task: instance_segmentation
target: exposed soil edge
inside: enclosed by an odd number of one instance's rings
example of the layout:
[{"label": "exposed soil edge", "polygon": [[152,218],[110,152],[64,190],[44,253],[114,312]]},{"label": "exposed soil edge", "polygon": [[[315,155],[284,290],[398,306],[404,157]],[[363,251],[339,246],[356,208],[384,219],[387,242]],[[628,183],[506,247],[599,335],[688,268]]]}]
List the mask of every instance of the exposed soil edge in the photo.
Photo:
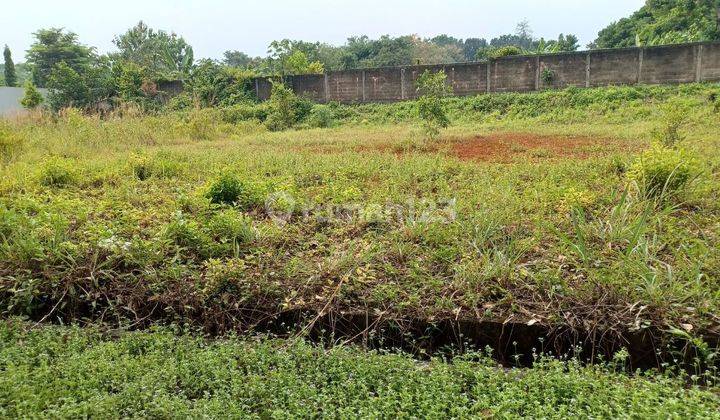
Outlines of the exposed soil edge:
[{"label": "exposed soil edge", "polygon": [[[626,366],[630,370],[660,368],[667,362],[688,366],[699,353],[696,344],[656,327],[645,328],[637,331],[585,331],[564,325],[549,326],[538,323],[505,322],[482,320],[437,320],[384,318],[368,313],[347,313],[331,312],[324,314],[306,310],[295,309],[272,315],[257,323],[243,317],[236,318],[237,324],[216,324],[205,318],[203,326],[190,314],[170,319],[156,313],[130,325],[130,329],[143,329],[157,322],[166,323],[171,321],[178,325],[201,326],[203,331],[212,336],[220,336],[231,331],[243,334],[271,334],[282,338],[303,337],[313,342],[327,344],[355,344],[371,349],[401,350],[420,358],[436,355],[452,356],[455,352],[480,351],[489,348],[498,362],[506,366],[533,366],[533,356],[542,353],[557,356],[572,356],[589,363],[611,360],[618,351],[625,349],[629,356]],[[89,317],[60,317],[33,317],[35,321],[90,322],[100,322],[116,329],[119,324]],[[712,348],[720,348],[720,335],[715,333],[695,334]],[[719,361],[714,365],[720,367]]]}]

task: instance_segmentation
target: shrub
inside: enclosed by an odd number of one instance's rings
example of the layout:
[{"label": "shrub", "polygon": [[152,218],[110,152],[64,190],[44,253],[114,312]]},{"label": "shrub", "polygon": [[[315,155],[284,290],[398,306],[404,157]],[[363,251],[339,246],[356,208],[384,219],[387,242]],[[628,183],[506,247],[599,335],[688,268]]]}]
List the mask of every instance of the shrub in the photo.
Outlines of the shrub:
[{"label": "shrub", "polygon": [[418,100],[417,104],[419,117],[422,121],[424,130],[429,138],[435,138],[439,133],[440,129],[448,126],[449,124],[446,107],[441,99],[449,93],[449,88],[446,83],[447,76],[444,71],[434,73],[427,70],[418,78],[416,83],[418,92],[422,95]]},{"label": "shrub", "polygon": [[230,173],[225,173],[212,183],[205,196],[210,199],[212,204],[218,204],[235,205],[242,209],[247,210],[262,206],[264,198],[264,191],[262,187],[256,183],[252,182],[244,181],[235,175]]},{"label": "shrub", "polygon": [[663,198],[680,193],[693,179],[699,172],[698,164],[692,155],[682,149],[670,148],[660,144],[655,144],[647,151],[642,154],[631,166],[627,175],[629,179],[637,183],[638,187],[643,195],[648,198]]},{"label": "shrub", "polygon": [[77,176],[74,163],[65,159],[57,158],[51,158],[42,165],[39,171],[39,181],[41,185],[52,187],[63,187],[73,184],[76,180]]},{"label": "shrub", "polygon": [[238,211],[227,209],[214,214],[208,224],[208,233],[216,242],[212,255],[217,256],[222,255],[237,256],[242,246],[249,244],[255,239],[256,233],[253,227],[251,219]]},{"label": "shrub", "polygon": [[545,85],[552,85],[555,80],[556,75],[554,71],[553,70],[548,68],[544,68],[541,74],[541,79]]},{"label": "shrub", "polygon": [[665,105],[662,110],[663,114],[661,126],[652,132],[653,139],[657,142],[666,146],[671,147],[684,140],[684,136],[681,131],[684,126],[688,124],[689,110],[687,105],[676,101],[672,101]]},{"label": "shrub", "polygon": [[132,154],[129,160],[132,171],[135,177],[142,181],[146,180],[152,177],[157,177],[161,178],[174,176],[178,174],[182,171],[182,165],[177,160],[170,156],[165,156],[161,153],[154,156],[149,156],[142,154]]},{"label": "shrub", "polygon": [[244,104],[238,104],[231,106],[222,108],[221,111],[222,120],[227,123],[236,124],[243,121],[255,120],[260,121],[266,121],[268,114],[268,107],[264,104],[242,103]]},{"label": "shrub", "polygon": [[176,111],[180,111],[189,109],[193,108],[194,104],[193,99],[187,92],[183,92],[173,97],[169,100],[167,105],[168,109]]},{"label": "shrub", "polygon": [[503,47],[491,50],[487,52],[487,57],[495,59],[510,56],[521,55],[525,52],[522,48],[515,46],[512,45]]},{"label": "shrub", "polygon": [[189,134],[193,139],[200,140],[206,140],[212,138],[217,132],[217,120],[214,109],[193,109],[188,116],[187,127]]},{"label": "shrub", "polygon": [[270,100],[268,102],[268,116],[265,122],[269,130],[274,131],[281,131],[293,127],[297,121],[301,119],[309,113],[312,106],[312,103],[309,109],[307,101],[301,100],[295,95],[293,91],[281,83],[273,83]]},{"label": "shrub", "polygon": [[22,106],[28,109],[34,109],[38,107],[44,100],[42,95],[36,88],[32,82],[29,80],[25,82],[24,91],[24,96],[21,101]]},{"label": "shrub", "polygon": [[199,225],[196,221],[186,219],[182,212],[178,211],[175,215],[173,220],[165,227],[164,233],[164,237],[172,241],[175,245],[195,252],[202,255],[209,240],[203,233]]},{"label": "shrub", "polygon": [[312,109],[310,114],[309,121],[311,127],[320,128],[325,128],[332,127],[335,123],[335,116],[333,110],[329,106],[325,105],[315,105]]}]

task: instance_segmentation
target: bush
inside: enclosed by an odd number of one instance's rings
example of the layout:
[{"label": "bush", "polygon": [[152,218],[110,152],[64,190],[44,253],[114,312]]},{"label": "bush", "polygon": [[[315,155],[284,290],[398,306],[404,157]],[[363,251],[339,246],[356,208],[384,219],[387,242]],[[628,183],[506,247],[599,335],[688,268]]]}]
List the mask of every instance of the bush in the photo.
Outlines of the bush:
[{"label": "bush", "polygon": [[75,170],[75,165],[73,162],[59,158],[52,158],[44,163],[41,167],[39,173],[39,181],[41,185],[52,187],[63,187],[73,184],[77,178],[77,174]]},{"label": "bush", "polygon": [[217,117],[214,109],[193,109],[188,116],[187,125],[188,133],[193,139],[200,140],[208,140],[217,134]]},{"label": "bush", "polygon": [[24,91],[24,96],[21,101],[22,106],[27,109],[34,109],[38,107],[44,100],[44,98],[40,92],[36,88],[32,82],[29,80],[25,82]]},{"label": "bush", "polygon": [[681,102],[673,101],[665,105],[662,110],[663,114],[662,122],[660,127],[652,132],[654,140],[665,146],[672,147],[684,140],[684,136],[681,131],[684,126],[687,125],[689,116],[689,106]]},{"label": "bush", "polygon": [[416,83],[418,92],[422,95],[418,100],[417,104],[419,117],[422,121],[424,130],[429,138],[435,138],[439,133],[440,129],[448,126],[450,121],[447,115],[446,106],[441,99],[448,94],[450,90],[446,83],[447,76],[444,71],[434,73],[427,70],[418,78]]},{"label": "bush", "polygon": [[205,196],[210,199],[211,203],[218,204],[235,205],[242,209],[247,210],[262,206],[264,199],[264,191],[262,187],[256,183],[244,181],[235,175],[229,173],[225,173],[212,183]]},{"label": "bush", "polygon": [[214,215],[208,224],[208,234],[216,241],[215,249],[212,254],[215,256],[227,255],[225,256],[237,256],[241,247],[251,243],[255,240],[256,234],[250,218],[235,210],[226,209],[219,212]]},{"label": "bush", "polygon": [[261,122],[266,120],[268,115],[268,109],[265,104],[243,103],[231,106],[225,107],[220,110],[223,121],[228,123],[235,124],[243,121],[256,120]]},{"label": "bush", "polygon": [[205,250],[207,245],[210,241],[202,231],[199,225],[196,221],[186,219],[182,212],[177,211],[174,218],[165,228],[163,236],[171,241],[178,246],[202,255]]},{"label": "bush", "polygon": [[631,166],[627,175],[629,179],[636,182],[642,194],[647,198],[666,198],[680,193],[693,179],[699,172],[698,164],[692,155],[682,149],[670,148],[660,144],[654,144],[652,148],[642,154]]},{"label": "bush", "polygon": [[310,126],[316,128],[326,128],[331,127],[335,125],[335,116],[333,110],[329,106],[325,105],[315,105],[312,109],[309,119]]},{"label": "bush", "polygon": [[506,46],[491,50],[487,52],[487,57],[494,59],[510,56],[521,55],[525,52],[523,49],[519,47],[510,45],[512,46]]},{"label": "bush", "polygon": [[161,153],[154,156],[149,156],[142,154],[132,154],[129,160],[132,171],[136,178],[143,181],[153,177],[163,178],[168,177],[172,177],[178,174],[182,171],[182,165],[170,156],[165,156]]},{"label": "bush", "polygon": [[273,83],[271,97],[267,104],[268,108],[268,115],[265,124],[270,131],[280,131],[291,128],[297,123],[306,119],[310,114],[313,108],[312,102],[304,98],[298,98],[291,89],[288,88],[281,83]]}]

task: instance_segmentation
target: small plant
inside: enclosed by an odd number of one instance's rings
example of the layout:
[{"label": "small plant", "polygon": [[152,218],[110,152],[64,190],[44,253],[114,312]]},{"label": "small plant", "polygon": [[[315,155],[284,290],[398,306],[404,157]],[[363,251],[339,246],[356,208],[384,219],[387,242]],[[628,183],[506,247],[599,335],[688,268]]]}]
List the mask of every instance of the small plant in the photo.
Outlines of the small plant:
[{"label": "small plant", "polygon": [[217,132],[217,122],[215,117],[214,119],[214,110],[208,109],[195,109],[190,112],[188,119],[187,126],[189,134],[193,139],[200,140],[207,140],[213,137]]},{"label": "small plant", "polygon": [[298,112],[297,107],[298,99],[292,90],[281,83],[273,83],[271,93],[271,97],[268,103],[269,112],[265,124],[270,131],[282,131],[293,127],[296,121]]},{"label": "small plant", "polygon": [[216,244],[213,255],[229,255],[237,257],[241,248],[255,240],[256,234],[250,218],[235,210],[227,209],[219,212],[214,215],[209,222],[207,227],[209,235],[215,240]]},{"label": "small plant", "polygon": [[22,106],[27,109],[34,109],[41,105],[44,100],[44,98],[34,85],[30,80],[25,82],[24,89],[24,96],[21,101]]},{"label": "small plant", "polygon": [[51,158],[42,165],[39,171],[39,181],[41,185],[49,187],[64,187],[73,184],[77,178],[77,174],[73,162],[59,158]]},{"label": "small plant", "polygon": [[669,147],[673,147],[682,141],[685,137],[682,133],[682,129],[688,124],[689,112],[688,105],[675,101],[665,105],[662,110],[663,115],[662,119],[661,126],[652,132],[653,139],[663,145]]},{"label": "small plant", "polygon": [[699,172],[698,164],[693,156],[683,149],[672,148],[659,144],[655,144],[647,151],[642,154],[631,166],[627,174],[628,178],[636,183],[642,194],[647,198],[655,198],[662,199],[679,193],[696,177]]},{"label": "small plant", "polygon": [[335,116],[333,110],[329,106],[325,105],[315,105],[312,109],[310,113],[309,122],[311,127],[318,128],[327,128],[332,127],[335,123]]},{"label": "small plant", "polygon": [[230,173],[225,173],[212,183],[205,196],[210,199],[213,204],[235,205],[244,210],[248,210],[262,206],[264,198],[264,192],[259,184],[252,182],[244,181],[235,175]]},{"label": "small plant", "polygon": [[427,137],[434,140],[439,134],[441,128],[446,128],[450,123],[443,97],[449,93],[450,89],[446,83],[447,76],[444,71],[433,73],[427,69],[418,79],[416,83],[418,92],[422,95],[418,100],[417,104],[419,117],[423,123],[423,128]]},{"label": "small plant", "polygon": [[556,75],[554,70],[548,68],[544,68],[541,73],[541,79],[545,85],[550,86],[553,84],[556,78]]}]

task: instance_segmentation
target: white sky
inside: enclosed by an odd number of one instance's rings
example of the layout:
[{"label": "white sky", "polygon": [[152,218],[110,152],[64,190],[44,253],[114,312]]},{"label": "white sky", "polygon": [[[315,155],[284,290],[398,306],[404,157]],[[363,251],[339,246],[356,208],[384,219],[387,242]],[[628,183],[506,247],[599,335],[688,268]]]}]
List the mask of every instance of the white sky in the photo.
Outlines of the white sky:
[{"label": "white sky", "polygon": [[96,47],[101,54],[113,50],[112,38],[143,19],[152,28],[171,30],[183,36],[194,48],[196,58],[220,58],[225,50],[240,50],[254,56],[265,55],[268,44],[273,40],[285,38],[342,44],[348,36],[367,34],[373,38],[383,34],[395,35],[417,34],[425,38],[444,33],[460,38],[477,37],[489,39],[500,34],[513,32],[518,21],[528,19],[536,37],[554,38],[561,32],[578,34],[583,46],[595,39],[597,32],[611,22],[628,15],[642,6],[645,0],[451,0],[441,1],[419,0],[306,0],[302,1],[260,0],[239,1],[225,0],[116,0],[112,1],[90,0],[1,0],[12,5],[0,5],[0,45],[9,44],[16,62],[24,62],[24,53],[32,42],[32,32],[46,27],[64,27],[78,34],[81,42]]}]

